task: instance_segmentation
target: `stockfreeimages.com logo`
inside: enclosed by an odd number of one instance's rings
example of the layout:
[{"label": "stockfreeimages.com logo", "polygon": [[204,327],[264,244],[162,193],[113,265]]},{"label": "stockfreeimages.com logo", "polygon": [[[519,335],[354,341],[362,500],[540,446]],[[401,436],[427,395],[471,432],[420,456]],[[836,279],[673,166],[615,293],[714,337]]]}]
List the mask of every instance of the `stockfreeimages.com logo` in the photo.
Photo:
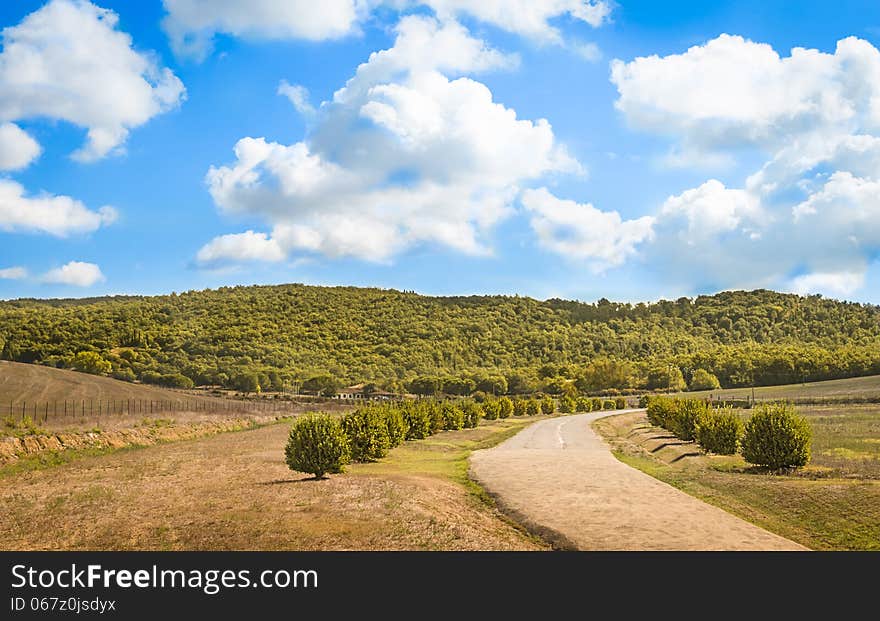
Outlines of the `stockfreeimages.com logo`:
[{"label": "stockfreeimages.com logo", "polygon": [[89,565],[82,567],[73,564],[68,568],[59,570],[37,569],[24,565],[12,566],[12,589],[90,589],[97,588],[116,589],[142,588],[147,589],[199,589],[208,595],[214,595],[224,588],[318,588],[318,573],[314,570],[264,570],[253,573],[249,570],[190,569],[186,570],[161,569],[155,565],[148,569],[107,569],[100,565]]}]

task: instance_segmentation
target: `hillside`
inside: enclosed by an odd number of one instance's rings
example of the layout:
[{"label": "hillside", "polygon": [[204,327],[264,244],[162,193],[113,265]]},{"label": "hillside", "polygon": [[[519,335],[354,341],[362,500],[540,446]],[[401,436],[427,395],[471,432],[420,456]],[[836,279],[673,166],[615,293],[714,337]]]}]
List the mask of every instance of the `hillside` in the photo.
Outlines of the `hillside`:
[{"label": "hillside", "polygon": [[725,387],[790,383],[880,374],[880,307],[765,291],[733,292],[646,304],[620,304],[604,300],[591,304],[554,299],[545,301],[513,296],[431,297],[391,290],[283,285],[224,288],[153,297],[117,297],[74,300],[14,300],[0,303],[0,359],[80,369],[124,379],[178,386],[217,384],[247,389],[258,384],[265,390],[297,385],[318,389],[334,383],[371,381],[394,389],[419,376],[467,378],[461,392],[477,388],[515,391],[568,382],[583,390],[636,387],[662,387],[677,366],[686,380],[697,367],[714,372]]},{"label": "hillside", "polygon": [[215,403],[217,399],[210,399],[159,387],[132,383],[105,377],[42,366],[0,361],[0,412],[4,412],[9,403],[38,403],[42,406],[45,402],[90,400],[107,402],[112,400],[165,401],[186,400],[193,403]]}]

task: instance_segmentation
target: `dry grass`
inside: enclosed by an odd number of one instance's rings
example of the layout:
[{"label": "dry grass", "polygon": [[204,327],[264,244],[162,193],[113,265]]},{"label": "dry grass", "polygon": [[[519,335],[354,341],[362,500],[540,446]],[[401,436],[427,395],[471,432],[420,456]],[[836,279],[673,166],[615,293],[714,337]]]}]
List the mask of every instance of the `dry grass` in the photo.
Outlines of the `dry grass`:
[{"label": "dry grass", "polygon": [[875,479],[876,467],[872,460],[862,459],[862,453],[874,449],[860,449],[876,445],[879,409],[874,406],[845,406],[834,409],[822,407],[803,411],[812,421],[814,432],[814,459],[810,466],[795,475],[772,475],[756,473],[738,456],[730,457],[702,455],[694,444],[681,442],[663,430],[649,425],[643,413],[627,414],[597,421],[594,426],[611,444],[617,457],[622,461],[709,503],[713,504],[771,531],[814,549],[827,550],[880,550],[880,480]]},{"label": "dry grass", "polygon": [[[838,399],[842,400],[875,399],[880,399],[880,376],[862,377],[787,385],[759,387],[753,389],[755,398],[759,400]],[[711,395],[717,398],[726,399],[746,399],[752,396],[752,388],[738,388],[709,391],[703,391],[684,393],[680,396],[691,397],[707,397]]]},{"label": "dry grass", "polygon": [[0,549],[82,549],[257,550],[540,549],[545,547],[510,524],[466,482],[466,459],[471,449],[500,441],[526,424],[522,421],[496,421],[472,430],[442,433],[427,440],[401,445],[383,462],[351,466],[348,473],[319,482],[288,470],[282,458],[289,425],[278,425],[199,440],[83,458],[62,466],[0,478]]}]

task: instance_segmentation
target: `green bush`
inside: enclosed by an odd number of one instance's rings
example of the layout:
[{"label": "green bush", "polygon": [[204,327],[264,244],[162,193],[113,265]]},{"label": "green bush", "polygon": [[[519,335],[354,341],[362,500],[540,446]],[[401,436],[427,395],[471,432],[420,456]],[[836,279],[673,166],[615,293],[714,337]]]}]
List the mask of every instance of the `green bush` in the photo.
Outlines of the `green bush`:
[{"label": "green bush", "polygon": [[313,414],[299,418],[292,426],[285,449],[285,461],[291,470],[313,474],[318,479],[329,473],[341,473],[350,459],[349,441],[338,419],[325,414]]},{"label": "green bush", "polygon": [[650,398],[649,395],[644,395],[644,394],[639,396],[638,401],[638,407],[641,408],[646,408],[648,407],[648,403]]},{"label": "green bush", "polygon": [[559,399],[559,411],[562,413],[574,413],[577,408],[577,403],[576,399],[568,395],[565,395]]},{"label": "green bush", "polygon": [[528,399],[527,404],[526,411],[529,416],[533,416],[540,415],[542,411],[541,404],[540,400],[534,399]]},{"label": "green bush", "polygon": [[499,418],[504,419],[508,418],[514,413],[514,408],[512,400],[505,396],[503,396],[498,399],[499,409]]},{"label": "green bush", "polygon": [[721,455],[733,455],[738,451],[744,430],[743,423],[732,408],[726,408],[714,409],[708,408],[698,415],[695,426],[695,437],[697,442],[705,451]]},{"label": "green bush", "polygon": [[615,401],[615,409],[621,410],[622,409],[626,409],[627,405],[626,398],[622,397],[616,397],[614,401]]},{"label": "green bush", "polygon": [[693,441],[695,437],[697,419],[708,411],[711,407],[704,401],[693,399],[678,399],[674,401],[675,408],[668,427],[667,428],[678,438],[685,441]]},{"label": "green bush", "polygon": [[689,388],[692,391],[716,390],[720,388],[720,383],[717,377],[713,374],[703,369],[697,369],[692,376]]},{"label": "green bush", "polygon": [[430,416],[431,424],[431,434],[435,434],[444,430],[446,422],[445,418],[445,414],[440,403],[436,401],[432,401],[428,411]]},{"label": "green bush", "polygon": [[407,431],[406,440],[414,440],[423,439],[429,437],[432,432],[432,422],[430,408],[423,406],[420,402],[415,404],[409,404],[401,410],[407,426]]},{"label": "green bush", "polygon": [[393,448],[401,444],[406,440],[408,433],[408,426],[402,410],[398,407],[393,406],[389,407],[385,407],[380,410],[380,414],[384,416],[389,440],[389,446]]},{"label": "green bush", "polygon": [[591,399],[584,397],[579,397],[576,401],[576,412],[588,412],[592,411],[592,403]]},{"label": "green bush", "polygon": [[474,428],[478,426],[482,413],[482,409],[479,404],[473,401],[467,401],[462,403],[461,408],[464,414],[464,428]]},{"label": "green bush", "polygon": [[547,396],[543,398],[540,402],[540,407],[541,413],[546,415],[550,415],[554,413],[556,409],[556,403],[552,397]]},{"label": "green bush", "polygon": [[806,419],[797,415],[794,406],[789,403],[766,403],[758,406],[746,424],[742,444],[743,456],[748,462],[775,470],[805,466],[810,461],[811,453],[812,431]]},{"label": "green bush", "polygon": [[465,424],[465,415],[461,408],[451,402],[444,402],[441,406],[443,417],[443,430],[460,430],[464,428]]},{"label": "green bush", "polygon": [[603,400],[602,407],[603,410],[614,410],[616,407],[616,403],[615,401],[610,399],[605,399],[607,400]]},{"label": "green bush", "polygon": [[668,398],[658,397],[650,397],[647,401],[647,415],[649,422],[653,425],[661,427],[670,431],[672,424],[672,420],[677,408],[676,405],[676,400]]},{"label": "green bush", "polygon": [[381,412],[373,408],[359,409],[342,417],[342,428],[348,438],[352,460],[358,462],[377,460],[385,456],[390,446],[390,442],[387,425],[384,417]]},{"label": "green bush", "polygon": [[603,408],[603,400],[597,397],[591,399],[592,406],[591,411],[601,411]]},{"label": "green bush", "polygon": [[524,416],[528,414],[528,401],[525,399],[520,398],[513,400],[514,412],[514,416]]},{"label": "green bush", "polygon": [[496,420],[500,418],[501,412],[501,407],[499,401],[496,399],[489,399],[482,404],[483,413],[486,420]]}]

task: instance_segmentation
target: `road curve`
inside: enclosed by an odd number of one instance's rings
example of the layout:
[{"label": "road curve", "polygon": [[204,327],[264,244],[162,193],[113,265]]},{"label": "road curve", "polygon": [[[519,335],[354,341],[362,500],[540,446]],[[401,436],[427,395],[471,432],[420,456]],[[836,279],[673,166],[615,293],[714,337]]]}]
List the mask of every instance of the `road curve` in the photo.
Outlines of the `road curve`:
[{"label": "road curve", "polygon": [[472,453],[470,474],[516,519],[560,547],[584,550],[802,550],[806,548],[705,503],[617,460],[607,445],[591,428],[592,420],[622,412],[593,413],[549,419],[535,423],[497,447]]}]

